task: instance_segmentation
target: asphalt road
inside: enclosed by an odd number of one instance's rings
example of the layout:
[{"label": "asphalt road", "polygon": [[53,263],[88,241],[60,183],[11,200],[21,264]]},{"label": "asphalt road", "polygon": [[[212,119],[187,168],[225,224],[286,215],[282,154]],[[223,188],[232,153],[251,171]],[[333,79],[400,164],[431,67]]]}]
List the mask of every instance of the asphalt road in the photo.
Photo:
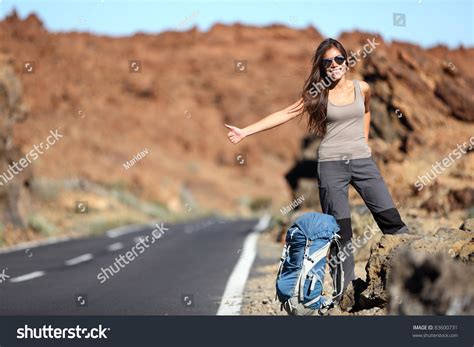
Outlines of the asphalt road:
[{"label": "asphalt road", "polygon": [[[0,315],[216,315],[228,280],[240,257],[246,236],[251,233],[259,220],[248,220],[232,221],[213,218],[173,225],[169,224],[143,226],[115,231],[103,236],[72,240],[0,254]],[[108,271],[108,279],[104,277],[99,280],[97,276],[107,267],[113,267],[117,272]],[[127,251],[132,252],[136,250],[132,261],[126,257]],[[153,235],[158,236],[152,244]],[[141,240],[142,248],[137,247]],[[117,261],[122,254],[122,260]]]}]

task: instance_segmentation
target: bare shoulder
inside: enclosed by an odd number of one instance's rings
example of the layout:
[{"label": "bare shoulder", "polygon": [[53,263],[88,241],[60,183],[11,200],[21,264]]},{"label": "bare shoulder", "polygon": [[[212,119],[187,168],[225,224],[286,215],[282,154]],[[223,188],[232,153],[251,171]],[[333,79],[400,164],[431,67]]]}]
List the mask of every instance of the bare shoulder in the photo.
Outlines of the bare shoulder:
[{"label": "bare shoulder", "polygon": [[368,83],[362,80],[359,80],[360,88],[361,86],[361,90],[365,96],[366,95],[369,93],[370,93],[370,87]]}]

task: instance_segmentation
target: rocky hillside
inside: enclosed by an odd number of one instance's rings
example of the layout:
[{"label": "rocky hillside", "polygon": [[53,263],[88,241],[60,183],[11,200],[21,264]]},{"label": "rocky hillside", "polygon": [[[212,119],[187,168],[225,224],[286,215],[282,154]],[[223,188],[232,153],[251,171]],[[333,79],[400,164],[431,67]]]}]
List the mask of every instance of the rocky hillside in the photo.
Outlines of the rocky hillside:
[{"label": "rocky hillside", "polygon": [[[294,194],[284,176],[304,157],[300,153],[300,144],[306,133],[306,120],[295,121],[245,140],[236,147],[227,140],[224,122],[242,127],[293,102],[298,96],[310,67],[311,55],[322,37],[316,29],[296,30],[281,26],[259,27],[215,24],[209,31],[166,32],[158,35],[138,34],[128,37],[114,38],[83,33],[52,33],[47,31],[38,17],[32,14],[23,21],[14,12],[0,23],[1,51],[12,58],[24,90],[24,101],[31,111],[30,117],[15,127],[13,143],[26,151],[46,137],[51,129],[60,128],[65,137],[35,163],[35,174],[55,180],[76,177],[96,182],[124,186],[146,199],[158,201],[174,211],[184,210],[186,201],[221,211],[246,212],[249,206],[272,203],[272,209],[277,212],[291,201]],[[448,198],[463,208],[472,203],[473,194],[464,190],[474,185],[472,152],[465,155],[431,185],[419,192],[414,187],[417,176],[425,173],[436,162],[474,135],[474,71],[470,63],[474,58],[474,48],[448,49],[442,46],[426,49],[400,42],[386,43],[377,33],[343,33],[339,38],[349,51],[357,52],[369,40],[376,40],[377,48],[353,67],[350,78],[364,79],[371,84],[373,93],[371,147],[395,198],[403,205],[418,208],[427,201],[426,210],[442,212]],[[122,165],[146,149],[147,154],[131,168],[125,169]],[[314,145],[307,147],[306,158],[315,159]],[[313,189],[306,198],[309,202],[317,194]],[[312,166],[303,173],[313,178]]]}]

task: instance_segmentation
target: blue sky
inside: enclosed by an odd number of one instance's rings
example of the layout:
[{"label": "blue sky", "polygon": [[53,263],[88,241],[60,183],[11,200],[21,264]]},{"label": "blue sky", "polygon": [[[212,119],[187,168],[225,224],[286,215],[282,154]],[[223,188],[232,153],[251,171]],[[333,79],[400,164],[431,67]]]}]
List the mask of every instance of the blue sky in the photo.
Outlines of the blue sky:
[{"label": "blue sky", "polygon": [[[301,29],[312,24],[326,37],[337,37],[341,31],[359,30],[381,34],[386,41],[395,40],[412,42],[428,47],[441,43],[454,48],[462,44],[467,47],[474,47],[474,0],[408,0],[392,1],[388,0],[302,1],[275,0],[211,1],[185,0],[178,1],[84,0],[51,0],[47,1],[35,0],[0,0],[0,15],[2,19],[15,8],[22,19],[32,12],[38,14],[49,31],[85,31],[104,35],[119,36],[131,35],[136,32],[157,33],[168,30],[176,30],[181,31],[196,26],[201,30],[207,30],[217,22],[229,24],[238,23],[262,26],[278,23]],[[405,21],[399,14],[395,20],[399,25],[394,25],[394,13],[405,15]]]}]

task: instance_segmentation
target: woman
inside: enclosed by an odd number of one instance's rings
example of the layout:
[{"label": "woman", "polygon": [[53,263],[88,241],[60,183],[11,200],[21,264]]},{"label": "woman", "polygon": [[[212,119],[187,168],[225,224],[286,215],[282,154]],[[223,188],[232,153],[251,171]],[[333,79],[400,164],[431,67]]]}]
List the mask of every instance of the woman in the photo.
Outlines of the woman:
[{"label": "woman", "polygon": [[365,81],[346,80],[346,73],[348,69],[348,58],[345,48],[336,40],[330,38],[324,40],[318,47],[314,55],[311,73],[305,82],[301,98],[292,105],[242,129],[226,124],[230,141],[235,144],[248,136],[277,126],[305,113],[309,114],[308,127],[310,131],[323,137],[317,153],[317,177],[322,211],[335,217],[339,225],[342,245],[349,256],[343,260],[344,288],[355,278],[350,211],[348,199],[348,185],[352,185],[363,199],[383,233],[388,234],[400,234],[408,231],[394,204],[378,168],[372,158],[368,142],[370,123],[370,87]]}]

